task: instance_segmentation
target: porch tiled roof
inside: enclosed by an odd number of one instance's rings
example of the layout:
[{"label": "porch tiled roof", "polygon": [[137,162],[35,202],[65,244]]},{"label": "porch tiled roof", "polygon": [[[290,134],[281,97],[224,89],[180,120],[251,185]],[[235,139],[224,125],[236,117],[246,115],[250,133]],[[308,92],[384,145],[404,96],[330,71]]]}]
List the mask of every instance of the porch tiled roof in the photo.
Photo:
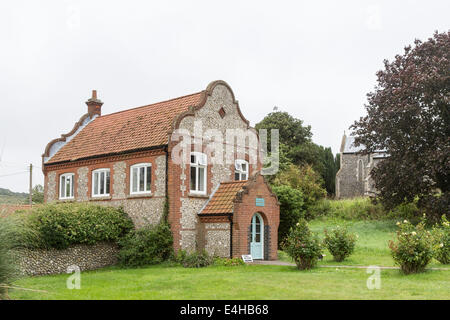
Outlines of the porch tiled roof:
[{"label": "porch tiled roof", "polygon": [[52,157],[45,164],[76,160],[84,158],[135,150],[168,144],[168,133],[175,117],[181,113],[187,111],[190,106],[195,106],[199,104],[203,96],[204,92],[200,92],[166,101],[127,110],[97,117],[85,127],[71,140],[65,145]]},{"label": "porch tiled roof", "polygon": [[233,213],[233,202],[235,198],[237,193],[243,189],[244,185],[246,185],[248,181],[234,181],[230,182],[221,182],[218,188],[211,197],[207,204],[199,214],[220,214]]}]

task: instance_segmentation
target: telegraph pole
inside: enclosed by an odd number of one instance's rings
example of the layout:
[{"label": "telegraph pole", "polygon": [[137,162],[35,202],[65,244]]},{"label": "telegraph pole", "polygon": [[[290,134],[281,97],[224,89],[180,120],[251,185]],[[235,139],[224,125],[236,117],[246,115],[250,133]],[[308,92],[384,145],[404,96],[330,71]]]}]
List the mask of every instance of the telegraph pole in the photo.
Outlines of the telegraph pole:
[{"label": "telegraph pole", "polygon": [[30,162],[29,173],[30,173],[29,178],[29,204],[31,208],[32,205],[32,170],[33,166]]}]

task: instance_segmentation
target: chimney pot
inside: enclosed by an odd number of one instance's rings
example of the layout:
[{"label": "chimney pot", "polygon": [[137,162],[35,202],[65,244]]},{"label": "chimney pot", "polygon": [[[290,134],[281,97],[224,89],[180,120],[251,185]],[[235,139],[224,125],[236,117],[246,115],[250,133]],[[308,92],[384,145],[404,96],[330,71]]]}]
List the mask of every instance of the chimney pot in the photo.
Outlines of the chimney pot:
[{"label": "chimney pot", "polygon": [[101,116],[101,108],[103,104],[103,102],[97,98],[97,92],[96,90],[92,90],[92,97],[86,101],[86,103],[88,107],[88,112],[91,117],[92,117],[95,115]]}]

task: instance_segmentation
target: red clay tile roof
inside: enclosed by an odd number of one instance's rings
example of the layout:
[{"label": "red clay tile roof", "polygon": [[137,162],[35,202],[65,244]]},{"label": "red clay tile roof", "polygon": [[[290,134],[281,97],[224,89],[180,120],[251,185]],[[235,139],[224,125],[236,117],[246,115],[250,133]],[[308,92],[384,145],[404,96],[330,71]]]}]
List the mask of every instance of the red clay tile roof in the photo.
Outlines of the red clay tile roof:
[{"label": "red clay tile roof", "polygon": [[204,91],[197,93],[141,107],[131,109],[98,117],[91,122],[84,128],[70,141],[65,145],[52,157],[45,163],[47,164],[80,159],[84,158],[128,151],[163,145],[168,144],[168,133],[175,117],[179,114],[188,110],[188,106],[195,106],[199,104],[203,96]]},{"label": "red clay tile roof", "polygon": [[200,213],[201,214],[216,214],[233,213],[233,202],[235,198],[237,193],[243,189],[244,185],[246,185],[248,181],[233,181],[231,182],[222,182],[219,186],[206,205]]}]

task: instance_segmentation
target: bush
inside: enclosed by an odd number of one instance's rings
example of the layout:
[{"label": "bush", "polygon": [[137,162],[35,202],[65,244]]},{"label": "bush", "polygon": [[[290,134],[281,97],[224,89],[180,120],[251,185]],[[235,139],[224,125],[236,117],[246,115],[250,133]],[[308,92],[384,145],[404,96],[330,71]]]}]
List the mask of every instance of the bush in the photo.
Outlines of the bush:
[{"label": "bush", "polygon": [[404,203],[398,206],[391,210],[388,214],[389,217],[395,219],[403,219],[414,220],[418,221],[420,218],[420,211],[417,206],[417,201],[416,201],[408,203]]},{"label": "bush", "polygon": [[[11,216],[7,218],[0,218],[0,285],[6,286],[11,284],[19,275],[18,260],[17,261],[18,256],[16,250],[22,247],[23,240],[22,238],[26,227],[23,222],[24,221]],[[0,300],[3,299],[8,298],[7,293],[8,292],[7,288],[0,287]]]},{"label": "bush", "polygon": [[307,217],[311,219],[323,216],[331,217],[346,220],[363,220],[378,219],[386,217],[388,216],[381,204],[375,204],[368,198],[355,198],[351,199],[343,199],[337,200],[323,199],[319,201],[308,210]]},{"label": "bush", "polygon": [[334,260],[338,262],[342,261],[353,253],[355,246],[357,236],[348,232],[347,228],[338,226],[338,227],[330,231],[325,229],[324,232],[325,233],[324,244],[333,256]]},{"label": "bush", "polygon": [[34,242],[27,245],[31,247],[64,249],[73,244],[93,244],[103,241],[109,241],[114,242],[121,238],[133,228],[133,224],[130,218],[121,208],[117,208],[83,203],[61,203],[59,204],[49,204],[37,207],[33,211],[27,218],[29,228],[36,236]]},{"label": "bush", "polygon": [[274,185],[279,186],[285,185],[302,192],[303,198],[303,202],[302,207],[304,211],[317,202],[320,199],[324,198],[327,194],[326,190],[323,187],[323,181],[319,173],[318,173],[309,165],[298,166],[291,164],[284,170],[278,173],[274,180]]},{"label": "bush", "polygon": [[245,262],[240,258],[216,258],[214,262],[215,265],[222,266],[238,266],[245,265]]},{"label": "bush", "polygon": [[433,256],[433,249],[432,240],[430,232],[425,229],[425,216],[420,223],[415,226],[407,220],[401,222],[397,222],[398,227],[397,236],[397,242],[391,241],[390,240],[389,245],[393,259],[400,267],[403,273],[407,274],[423,272],[428,264],[429,264]]},{"label": "bush", "polygon": [[450,264],[450,224],[445,215],[441,216],[441,226],[437,225],[434,227],[432,232],[434,248],[434,258],[443,264]]},{"label": "bush", "polygon": [[303,195],[301,191],[286,185],[276,186],[272,188],[273,192],[277,195],[278,200],[280,203],[280,221],[278,231],[278,240],[279,244],[283,241],[289,232],[290,228],[295,226],[299,219],[303,217],[303,203]]},{"label": "bush", "polygon": [[118,257],[119,264],[123,266],[134,266],[132,267],[147,265],[158,264],[169,259],[173,254],[173,240],[170,228],[167,224],[162,223],[155,226],[148,226],[140,229],[134,230],[122,239],[118,241],[120,249]]},{"label": "bush", "polygon": [[182,265],[183,267],[188,268],[198,268],[205,267],[211,265],[214,261],[213,257],[209,255],[206,251],[207,250],[203,250],[199,252],[195,251],[191,253],[187,253],[186,251],[182,250],[180,250],[177,259]]},{"label": "bush", "polygon": [[319,238],[311,232],[305,219],[300,219],[298,223],[291,229],[289,234],[283,244],[284,251],[294,260],[299,270],[310,269],[316,265],[318,258],[322,256],[322,250]]}]

